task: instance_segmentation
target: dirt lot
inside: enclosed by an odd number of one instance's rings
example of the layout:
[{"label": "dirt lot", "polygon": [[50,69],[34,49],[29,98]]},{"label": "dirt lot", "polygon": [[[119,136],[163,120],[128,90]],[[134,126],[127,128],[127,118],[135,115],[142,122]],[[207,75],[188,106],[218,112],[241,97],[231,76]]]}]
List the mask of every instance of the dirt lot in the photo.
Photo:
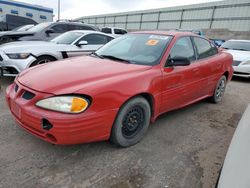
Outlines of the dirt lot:
[{"label": "dirt lot", "polygon": [[4,96],[4,90],[7,85],[12,82],[12,79],[1,79],[0,82],[2,86],[0,93],[0,187],[47,187],[107,187],[118,188],[147,187],[152,188],[157,187],[176,188],[180,187],[187,188],[197,188],[201,187],[208,188],[214,187],[218,174],[218,172],[222,164],[229,144],[235,129],[240,118],[250,100],[250,81],[242,79],[235,79],[229,83],[227,89],[223,103],[217,105],[204,101],[194,104],[183,109],[162,115],[155,123],[151,125],[145,138],[138,144],[132,147],[124,149],[115,148],[115,147],[106,142],[69,146],[55,146],[38,139],[27,133],[16,125],[11,116],[6,106]]}]

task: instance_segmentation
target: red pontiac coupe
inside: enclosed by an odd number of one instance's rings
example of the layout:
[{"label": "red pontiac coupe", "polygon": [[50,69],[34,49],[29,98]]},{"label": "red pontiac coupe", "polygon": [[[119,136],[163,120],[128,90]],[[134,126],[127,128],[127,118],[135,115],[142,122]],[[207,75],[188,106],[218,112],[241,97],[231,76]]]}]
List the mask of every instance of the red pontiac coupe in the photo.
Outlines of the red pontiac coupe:
[{"label": "red pontiac coupe", "polygon": [[227,53],[220,51],[207,39],[188,32],[167,32],[149,31],[147,32],[138,32],[125,35],[112,41],[91,55],[83,57],[79,57],[37,66],[26,70],[17,77],[14,83],[7,88],[6,95],[7,102],[14,117],[21,127],[37,137],[54,144],[75,144],[106,140],[110,140],[115,144],[122,147],[130,146],[140,141],[148,128],[150,121],[154,121],[161,114],[190,104],[205,98],[210,98],[215,104],[221,101],[226,87],[226,83],[231,79],[233,70],[232,65],[232,56]]}]

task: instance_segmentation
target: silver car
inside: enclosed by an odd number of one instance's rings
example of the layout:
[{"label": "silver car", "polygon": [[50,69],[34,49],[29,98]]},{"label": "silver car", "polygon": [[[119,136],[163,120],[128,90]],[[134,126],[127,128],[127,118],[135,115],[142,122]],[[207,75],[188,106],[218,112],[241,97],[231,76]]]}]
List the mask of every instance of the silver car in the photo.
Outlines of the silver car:
[{"label": "silver car", "polygon": [[233,56],[233,60],[234,76],[249,78],[250,78],[250,40],[229,40],[224,43],[223,43],[221,47]]},{"label": "silver car", "polygon": [[103,33],[97,31],[81,30],[74,31],[70,31],[59,36],[55,38],[49,42],[43,41],[23,41],[8,43],[0,46],[0,71],[2,76],[15,76],[25,69],[36,65],[45,63],[61,59],[82,55],[87,55],[95,51],[113,39],[113,37]]}]

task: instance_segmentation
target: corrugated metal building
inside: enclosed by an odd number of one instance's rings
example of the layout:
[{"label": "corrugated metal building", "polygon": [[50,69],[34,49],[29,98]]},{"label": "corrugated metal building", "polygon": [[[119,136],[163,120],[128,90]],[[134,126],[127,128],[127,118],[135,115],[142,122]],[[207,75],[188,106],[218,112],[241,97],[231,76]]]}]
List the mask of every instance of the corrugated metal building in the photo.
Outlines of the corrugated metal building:
[{"label": "corrugated metal building", "polygon": [[100,27],[109,26],[114,26],[128,29],[129,30],[151,30],[158,29],[163,30],[180,28],[183,29],[228,29],[234,31],[250,31],[250,0],[227,0],[223,1],[218,1],[214,2],[191,5],[148,10],[128,12],[118,13],[113,14],[99,15],[78,18],[74,21],[79,21],[91,24],[94,24]]},{"label": "corrugated metal building", "polygon": [[7,15],[5,14],[10,14],[25,17],[30,18],[37,22],[38,23],[44,22],[53,21],[53,9],[44,7],[42,6],[31,4],[19,2],[11,0],[0,0],[0,16]]}]

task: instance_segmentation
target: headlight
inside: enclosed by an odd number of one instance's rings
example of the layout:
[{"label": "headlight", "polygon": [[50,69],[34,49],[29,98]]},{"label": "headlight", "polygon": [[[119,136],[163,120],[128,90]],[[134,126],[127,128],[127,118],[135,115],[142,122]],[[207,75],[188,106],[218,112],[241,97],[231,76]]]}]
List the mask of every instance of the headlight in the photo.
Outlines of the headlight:
[{"label": "headlight", "polygon": [[249,60],[247,62],[246,60],[243,64],[242,62],[242,65],[250,65],[250,60]]},{"label": "headlight", "polygon": [[11,59],[27,59],[30,55],[30,53],[8,53],[10,54],[5,54]]},{"label": "headlight", "polygon": [[81,97],[75,96],[59,96],[57,97],[53,97],[41,100],[36,103],[36,106],[46,109],[60,112],[69,113],[79,113],[85,111],[89,104],[89,101],[86,99]]}]

